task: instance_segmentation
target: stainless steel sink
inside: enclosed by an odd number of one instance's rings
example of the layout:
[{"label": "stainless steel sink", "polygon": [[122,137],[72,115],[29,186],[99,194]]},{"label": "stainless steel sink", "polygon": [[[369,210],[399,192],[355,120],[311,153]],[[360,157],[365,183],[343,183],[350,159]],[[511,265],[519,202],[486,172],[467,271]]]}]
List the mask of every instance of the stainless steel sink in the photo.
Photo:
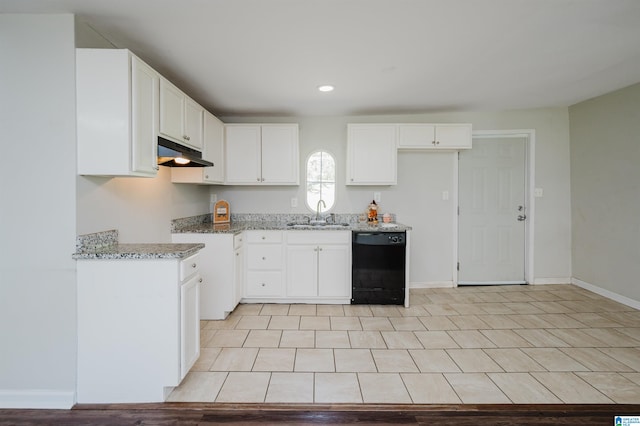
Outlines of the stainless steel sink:
[{"label": "stainless steel sink", "polygon": [[340,229],[349,226],[349,223],[320,223],[308,224],[288,223],[287,226],[288,228],[299,229]]}]

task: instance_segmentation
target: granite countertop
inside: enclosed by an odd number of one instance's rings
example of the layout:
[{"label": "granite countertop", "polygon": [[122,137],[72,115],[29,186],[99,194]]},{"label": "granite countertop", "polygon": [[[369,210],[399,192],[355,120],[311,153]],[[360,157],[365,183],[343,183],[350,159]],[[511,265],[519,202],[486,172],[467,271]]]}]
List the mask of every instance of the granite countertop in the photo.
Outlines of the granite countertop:
[{"label": "granite countertop", "polygon": [[80,260],[142,260],[165,259],[181,259],[186,258],[196,253],[205,246],[201,243],[167,243],[155,244],[151,243],[139,244],[124,244],[118,243],[118,232],[114,230],[78,236],[76,244],[76,252],[72,256],[73,259]]},{"label": "granite countertop", "polygon": [[292,227],[287,223],[296,223],[301,225],[305,222],[290,222],[286,223],[278,221],[234,221],[227,224],[215,224],[208,222],[179,227],[175,227],[171,232],[176,233],[238,233],[249,230],[312,231],[345,231],[368,232],[403,232],[411,229],[411,227],[394,222],[393,226],[387,227],[380,223],[377,225],[373,225],[354,223],[348,223],[344,226],[314,226],[310,225]]}]

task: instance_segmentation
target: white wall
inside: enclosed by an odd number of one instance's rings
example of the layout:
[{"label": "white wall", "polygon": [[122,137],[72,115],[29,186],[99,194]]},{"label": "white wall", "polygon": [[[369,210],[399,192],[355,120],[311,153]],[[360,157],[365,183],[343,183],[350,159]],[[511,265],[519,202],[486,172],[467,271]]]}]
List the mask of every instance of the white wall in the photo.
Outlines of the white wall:
[{"label": "white wall", "polygon": [[[308,154],[320,148],[336,154],[338,169],[337,199],[334,213],[356,213],[364,210],[376,191],[382,192],[381,212],[396,212],[398,221],[413,226],[412,242],[411,281],[417,283],[445,283],[453,280],[453,200],[442,201],[441,194],[445,189],[453,193],[454,154],[440,153],[400,153],[398,159],[398,185],[383,187],[354,187],[345,185],[346,125],[351,122],[471,122],[475,130],[536,129],[536,186],[544,188],[544,197],[536,200],[535,249],[535,278],[543,281],[566,282],[571,276],[571,233],[569,167],[569,132],[568,111],[564,108],[491,112],[470,112],[384,116],[338,117],[221,117],[224,122],[297,122],[300,126],[301,182],[304,182],[304,167]],[[304,184],[297,187],[212,187],[211,192],[230,201],[233,213],[265,213],[306,213]],[[298,197],[298,208],[290,208],[290,197]]]},{"label": "white wall", "polygon": [[173,184],[170,180],[170,167],[161,167],[156,178],[112,178],[77,176],[77,224],[78,234],[92,233],[112,229],[118,229],[120,242],[129,243],[164,243],[171,242],[170,223],[172,219],[209,213],[208,187],[184,184]]},{"label": "white wall", "polygon": [[75,250],[76,220],[75,215],[76,179],[74,19],[72,15],[0,15],[0,127],[2,131],[2,153],[5,160],[0,168],[0,243],[1,249],[0,264],[0,407],[69,407],[74,403],[76,370],[76,296],[75,263],[70,256]]},{"label": "white wall", "polygon": [[571,172],[573,227],[573,276],[583,282],[636,301],[635,306],[640,306],[640,287],[638,280],[640,271],[640,83],[627,88],[580,103],[570,107],[571,139]]}]

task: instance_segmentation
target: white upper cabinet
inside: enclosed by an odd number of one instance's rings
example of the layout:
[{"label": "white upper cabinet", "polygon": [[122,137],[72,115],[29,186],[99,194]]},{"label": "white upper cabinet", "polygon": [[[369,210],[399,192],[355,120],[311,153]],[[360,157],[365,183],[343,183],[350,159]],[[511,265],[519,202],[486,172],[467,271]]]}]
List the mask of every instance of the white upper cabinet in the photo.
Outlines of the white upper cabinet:
[{"label": "white upper cabinet", "polygon": [[213,163],[212,167],[177,167],[171,168],[171,182],[178,183],[213,184],[224,184],[224,123],[206,110],[204,112],[204,142],[202,152],[204,159]]},{"label": "white upper cabinet", "polygon": [[166,138],[198,150],[201,150],[203,146],[203,126],[204,108],[199,105],[166,79],[161,77],[160,82],[160,122],[159,131],[160,135]]},{"label": "white upper cabinet", "polygon": [[157,162],[158,88],[160,75],[126,49],[77,49],[76,54],[77,139],[78,147],[78,174],[85,175],[155,177],[158,169]]},{"label": "white upper cabinet", "polygon": [[225,129],[225,162],[226,176],[225,183],[232,185],[299,185],[299,157],[298,124],[226,124]]},{"label": "white upper cabinet", "polygon": [[347,185],[395,185],[397,181],[397,124],[348,124],[347,156]]},{"label": "white upper cabinet", "polygon": [[225,155],[226,175],[225,182],[228,184],[234,184],[255,185],[261,183],[261,130],[259,125],[231,125],[227,124],[225,127]]},{"label": "white upper cabinet", "polygon": [[472,145],[472,128],[471,124],[398,124],[398,149],[446,149],[450,150],[465,149],[470,149]]}]

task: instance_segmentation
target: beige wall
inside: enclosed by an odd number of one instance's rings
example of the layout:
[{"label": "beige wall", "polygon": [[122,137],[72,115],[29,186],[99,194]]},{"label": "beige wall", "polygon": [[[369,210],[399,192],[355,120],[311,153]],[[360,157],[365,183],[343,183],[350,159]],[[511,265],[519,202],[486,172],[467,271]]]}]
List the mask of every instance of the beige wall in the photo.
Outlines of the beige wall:
[{"label": "beige wall", "polygon": [[572,211],[573,235],[573,276],[579,280],[636,301],[640,301],[640,211],[640,83],[627,88],[580,103],[570,107]]},{"label": "beige wall", "polygon": [[[345,185],[346,125],[351,122],[471,122],[475,130],[536,129],[535,168],[536,186],[544,188],[544,197],[536,200],[535,239],[535,275],[536,279],[566,282],[571,276],[571,240],[569,162],[569,131],[568,110],[564,108],[495,112],[471,112],[383,116],[339,117],[221,117],[224,122],[297,122],[300,126],[301,183],[304,183],[304,167],[307,156],[316,149],[325,149],[336,155],[338,172],[337,199],[334,211],[338,213],[351,213],[363,211],[371,200],[375,191],[382,192],[381,211],[397,213],[398,220],[413,227],[411,280],[415,283],[428,284],[452,282],[453,276],[452,265],[456,259],[453,253],[453,200],[443,201],[441,195],[444,190],[453,191],[454,154],[402,152],[398,158],[398,185],[383,187],[354,187]],[[273,213],[307,213],[304,184],[297,187],[212,187],[211,192],[230,201],[232,211],[240,213],[268,212]],[[298,208],[290,208],[291,197],[298,197]]]}]

